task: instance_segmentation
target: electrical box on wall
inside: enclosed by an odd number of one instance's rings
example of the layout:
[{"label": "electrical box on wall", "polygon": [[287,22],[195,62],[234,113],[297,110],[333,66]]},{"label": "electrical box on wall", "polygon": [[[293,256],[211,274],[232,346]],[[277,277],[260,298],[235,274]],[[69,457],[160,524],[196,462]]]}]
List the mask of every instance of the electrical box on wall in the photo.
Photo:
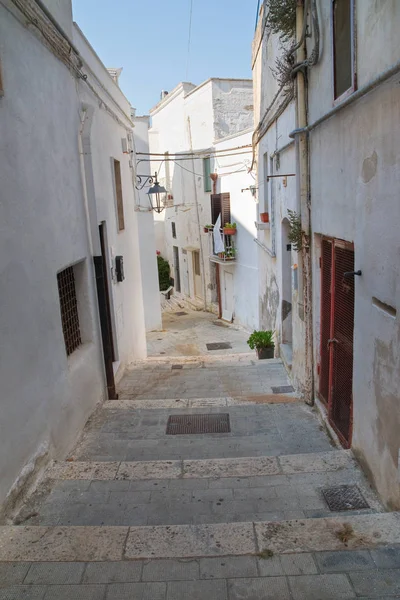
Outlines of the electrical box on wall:
[{"label": "electrical box on wall", "polygon": [[123,256],[120,255],[115,257],[115,266],[117,282],[121,282],[125,279],[124,275]]}]

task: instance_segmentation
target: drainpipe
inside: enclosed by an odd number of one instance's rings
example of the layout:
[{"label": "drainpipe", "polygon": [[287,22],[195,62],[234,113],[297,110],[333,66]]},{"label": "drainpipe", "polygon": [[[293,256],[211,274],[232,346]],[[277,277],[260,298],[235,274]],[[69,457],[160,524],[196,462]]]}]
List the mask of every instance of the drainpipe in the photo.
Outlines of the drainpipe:
[{"label": "drainpipe", "polygon": [[[196,212],[198,231],[199,241],[200,257],[202,269],[202,277],[204,300],[204,310],[207,311],[207,293],[205,273],[205,265],[203,248],[201,232],[201,228],[199,207],[197,189],[197,185],[195,171],[195,160],[193,156],[192,160],[194,191],[195,202]],[[190,151],[193,151],[192,137],[190,116],[187,119],[188,124],[188,128],[190,147]]]},{"label": "drainpipe", "polygon": [[[310,192],[308,133],[304,132],[298,136],[296,145],[298,170],[298,208],[301,220],[302,238],[302,249],[301,253],[302,269],[302,288],[299,297],[300,303],[304,312],[304,317],[305,331],[304,341],[305,367],[303,390],[305,402],[310,405],[314,405],[313,366],[313,331],[312,308],[312,274],[311,241]],[[300,130],[307,127],[307,98],[306,75],[305,70],[299,70],[296,75],[297,91],[297,126]],[[298,0],[296,11],[296,40],[298,44],[302,37],[305,16],[304,9],[304,0]],[[306,58],[305,38],[297,50],[297,64],[302,63]]]}]

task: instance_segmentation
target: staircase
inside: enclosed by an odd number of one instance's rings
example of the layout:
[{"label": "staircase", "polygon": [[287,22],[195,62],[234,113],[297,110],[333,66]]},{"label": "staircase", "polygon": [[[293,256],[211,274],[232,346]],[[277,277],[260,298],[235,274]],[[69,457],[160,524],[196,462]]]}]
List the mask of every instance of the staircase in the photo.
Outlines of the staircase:
[{"label": "staircase", "polygon": [[[266,402],[271,395],[254,397],[252,401],[243,393],[217,398],[207,395],[207,382],[214,377],[232,380],[234,372],[242,380],[259,377],[272,387],[281,380],[283,367],[275,361],[266,365],[233,363],[232,359],[205,368],[189,364],[176,373],[167,362],[150,364],[141,372],[132,371],[122,383],[123,391],[133,387],[138,391],[135,399],[105,402],[90,420],[79,444],[65,462],[54,463],[47,471],[45,481],[13,522],[0,528],[0,583],[0,598],[139,598],[175,600],[213,598],[220,600],[366,598],[383,598],[397,594],[400,577],[400,514],[385,512],[350,452],[334,447],[311,409],[291,396],[279,396],[279,403]],[[165,435],[169,416],[180,415],[229,415],[230,433]],[[326,490],[340,486],[356,486],[364,502],[364,507],[342,511],[328,508]],[[160,390],[167,379],[182,381],[187,397],[171,398]],[[193,381],[197,369],[203,369],[204,395],[200,397]],[[149,388],[154,390],[155,397],[148,400]]]}]

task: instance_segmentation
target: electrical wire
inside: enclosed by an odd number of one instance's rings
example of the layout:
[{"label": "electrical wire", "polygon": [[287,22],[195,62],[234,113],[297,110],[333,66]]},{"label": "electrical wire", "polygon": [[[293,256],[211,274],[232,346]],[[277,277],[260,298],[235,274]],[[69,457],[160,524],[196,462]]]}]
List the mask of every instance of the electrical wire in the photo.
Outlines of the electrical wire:
[{"label": "electrical wire", "polygon": [[186,72],[186,76],[185,77],[187,81],[188,79],[189,66],[190,58],[190,54],[191,36],[192,22],[193,4],[193,0],[190,0],[190,8],[189,25],[188,40],[187,55]]},{"label": "electrical wire", "polygon": [[[207,156],[212,154],[223,153],[244,149],[251,148],[253,144],[248,144],[229,148],[219,149],[221,150],[215,149],[207,150],[191,151],[185,152],[167,153],[171,156],[182,156],[205,155]],[[155,153],[149,152],[147,153],[141,152],[137,155],[156,156],[162,156],[164,157],[166,153]]]}]

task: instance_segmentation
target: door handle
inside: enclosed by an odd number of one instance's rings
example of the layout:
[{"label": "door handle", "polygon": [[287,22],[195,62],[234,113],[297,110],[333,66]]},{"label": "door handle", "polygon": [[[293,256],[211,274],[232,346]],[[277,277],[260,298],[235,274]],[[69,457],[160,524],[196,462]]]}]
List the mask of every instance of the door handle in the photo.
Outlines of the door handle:
[{"label": "door handle", "polygon": [[333,343],[338,343],[338,340],[336,338],[332,338],[328,340],[327,344],[328,350],[330,349],[330,345]]}]

